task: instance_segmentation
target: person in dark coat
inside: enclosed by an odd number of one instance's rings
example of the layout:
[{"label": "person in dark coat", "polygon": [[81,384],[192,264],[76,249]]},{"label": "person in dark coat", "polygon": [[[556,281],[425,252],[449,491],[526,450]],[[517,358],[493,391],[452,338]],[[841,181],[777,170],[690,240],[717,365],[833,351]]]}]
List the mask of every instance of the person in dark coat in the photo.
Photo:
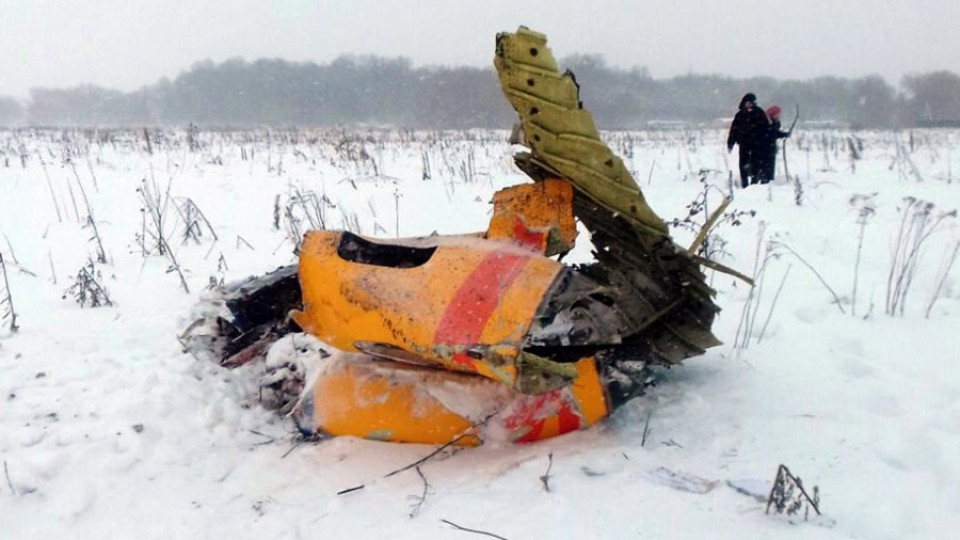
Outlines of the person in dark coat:
[{"label": "person in dark coat", "polygon": [[739,145],[739,168],[742,188],[760,181],[768,148],[767,137],[769,126],[769,122],[765,113],[756,103],[756,96],[752,93],[747,93],[742,98],[730,128],[727,143],[728,151],[732,151],[734,144]]},{"label": "person in dark coat", "polygon": [[766,110],[766,114],[769,124],[766,132],[764,144],[766,147],[761,172],[760,180],[762,184],[767,184],[774,178],[778,147],[777,141],[782,138],[789,138],[790,133],[781,130],[781,124],[780,119],[781,109],[778,105],[773,105]]}]

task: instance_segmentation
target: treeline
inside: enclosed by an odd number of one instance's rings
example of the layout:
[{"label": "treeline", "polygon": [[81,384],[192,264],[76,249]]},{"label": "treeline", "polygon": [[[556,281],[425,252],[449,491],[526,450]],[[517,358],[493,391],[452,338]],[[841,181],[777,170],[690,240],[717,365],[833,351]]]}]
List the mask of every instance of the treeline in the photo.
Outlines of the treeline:
[{"label": "treeline", "polygon": [[[515,118],[501,92],[493,68],[449,67],[415,67],[405,58],[343,56],[328,64],[263,59],[252,62],[236,59],[217,64],[211,61],[199,62],[173,80],[166,79],[129,93],[89,85],[66,89],[35,88],[25,103],[0,96],[0,126],[123,126],[196,124],[210,129],[220,127],[365,125],[416,128],[508,128]],[[577,76],[584,105],[593,112],[597,125],[605,129],[640,129],[655,121],[716,124],[732,116],[743,93],[756,92],[761,105],[780,104],[789,122],[794,105],[800,103],[804,120],[831,121],[855,127],[881,128],[960,123],[960,77],[949,71],[907,76],[896,89],[878,75],[855,79],[824,77],[804,81],[767,78],[738,79],[717,75],[686,75],[655,81],[645,68],[622,69],[609,66],[599,55],[575,55],[560,61]]]}]

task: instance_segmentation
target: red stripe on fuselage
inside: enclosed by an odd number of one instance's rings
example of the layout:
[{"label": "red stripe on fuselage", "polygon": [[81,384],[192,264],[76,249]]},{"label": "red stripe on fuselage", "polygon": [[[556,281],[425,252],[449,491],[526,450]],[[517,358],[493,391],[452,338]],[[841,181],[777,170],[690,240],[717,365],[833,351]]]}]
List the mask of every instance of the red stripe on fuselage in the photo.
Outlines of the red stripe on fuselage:
[{"label": "red stripe on fuselage", "polygon": [[[459,288],[444,312],[438,324],[434,339],[434,344],[455,345],[470,345],[479,343],[484,328],[498,306],[503,293],[513,282],[519,274],[530,256],[493,252],[484,258]],[[461,353],[454,356],[454,361],[471,365],[472,361]]]},{"label": "red stripe on fuselage", "polygon": [[539,252],[543,251],[545,234],[544,233],[528,229],[520,218],[516,216],[513,227],[513,237],[516,242],[522,246]]}]

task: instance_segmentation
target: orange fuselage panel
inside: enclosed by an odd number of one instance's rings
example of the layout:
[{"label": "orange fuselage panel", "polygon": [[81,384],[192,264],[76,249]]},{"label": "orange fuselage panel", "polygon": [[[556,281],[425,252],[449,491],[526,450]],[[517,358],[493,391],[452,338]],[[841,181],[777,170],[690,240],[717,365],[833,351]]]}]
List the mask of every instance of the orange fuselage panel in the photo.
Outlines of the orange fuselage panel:
[{"label": "orange fuselage panel", "polygon": [[559,263],[544,256],[504,242],[491,241],[476,237],[435,237],[412,241],[420,247],[436,247],[427,261],[412,267],[397,267],[344,260],[337,251],[343,233],[323,231],[307,232],[301,252],[299,270],[304,310],[295,315],[297,323],[307,332],[342,351],[357,352],[357,342],[372,342],[394,346],[450,369],[475,372],[506,382],[512,377],[511,373],[489,373],[489,368],[498,364],[489,360],[479,363],[466,350],[472,346],[491,350],[512,373],[509,358],[516,356],[542,298],[561,268]]},{"label": "orange fuselage panel", "polygon": [[471,236],[435,237],[380,243],[345,232],[308,231],[300,252],[299,275],[304,310],[292,314],[302,329],[347,354],[336,361],[329,361],[315,380],[310,399],[298,409],[305,424],[334,435],[351,435],[379,440],[442,444],[452,441],[471,446],[487,440],[529,442],[591,426],[609,413],[606,395],[593,358],[580,358],[568,383],[527,394],[520,368],[531,357],[521,350],[534,318],[563,266],[545,255],[570,250],[576,235],[572,214],[572,191],[567,181],[551,180],[500,191],[494,198],[495,212],[486,233]]},{"label": "orange fuselage panel", "polygon": [[608,414],[603,388],[592,357],[583,359],[576,363],[577,377],[570,385],[538,395],[523,394],[483,377],[374,359],[363,355],[348,355],[337,359],[331,359],[318,376],[312,391],[312,399],[305,402],[296,412],[301,423],[332,435],[345,435],[385,441],[436,444],[474,445],[487,441],[510,442],[532,442],[591,426]]}]

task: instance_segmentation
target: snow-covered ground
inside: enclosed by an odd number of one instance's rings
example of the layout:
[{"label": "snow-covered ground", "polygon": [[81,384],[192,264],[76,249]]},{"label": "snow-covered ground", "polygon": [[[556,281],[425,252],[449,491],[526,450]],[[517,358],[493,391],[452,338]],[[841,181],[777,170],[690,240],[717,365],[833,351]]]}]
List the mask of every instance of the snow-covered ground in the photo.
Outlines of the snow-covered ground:
[{"label": "snow-covered ground", "polygon": [[[257,369],[225,370],[182,353],[177,339],[209,280],[236,280],[294,262],[291,241],[311,220],[384,238],[485,229],[493,191],[526,179],[512,164],[505,132],[278,131],[218,133],[151,133],[149,149],[143,132],[41,131],[0,132],[0,245],[19,332],[10,332],[10,317],[0,323],[0,538],[478,538],[450,524],[511,538],[955,538],[960,527],[960,264],[940,279],[960,236],[955,217],[946,216],[920,245],[914,272],[894,317],[887,314],[891,266],[909,197],[932,203],[929,221],[960,206],[960,131],[802,132],[799,128],[788,147],[787,164],[803,191],[780,175],[774,185],[737,189],[728,212],[756,211],[739,225],[720,224],[712,241],[723,263],[751,275],[768,254],[761,285],[754,290],[722,273],[711,276],[722,311],[713,329],[725,344],[660,375],[659,384],[592,429],[533,444],[487,446],[436,456],[419,469],[383,477],[430,453],[434,448],[343,438],[296,445],[292,423],[257,405]],[[633,171],[651,205],[664,219],[683,218],[706,184],[710,209],[730,190],[729,172],[737,157],[726,152],[722,131],[605,133],[605,139]],[[820,491],[821,518],[765,514],[766,498],[780,463]],[[151,255],[153,227],[143,215],[145,189],[167,206],[164,228],[184,278],[183,284],[170,258]],[[93,268],[113,305],[82,308],[67,291],[83,267]],[[174,216],[190,199],[207,220],[188,218],[203,235],[183,243],[184,221]],[[678,226],[675,238],[685,246],[696,233]],[[588,257],[588,239],[581,234],[578,257]],[[0,276],[0,314],[9,307]],[[292,204],[297,195],[320,206]]]}]

